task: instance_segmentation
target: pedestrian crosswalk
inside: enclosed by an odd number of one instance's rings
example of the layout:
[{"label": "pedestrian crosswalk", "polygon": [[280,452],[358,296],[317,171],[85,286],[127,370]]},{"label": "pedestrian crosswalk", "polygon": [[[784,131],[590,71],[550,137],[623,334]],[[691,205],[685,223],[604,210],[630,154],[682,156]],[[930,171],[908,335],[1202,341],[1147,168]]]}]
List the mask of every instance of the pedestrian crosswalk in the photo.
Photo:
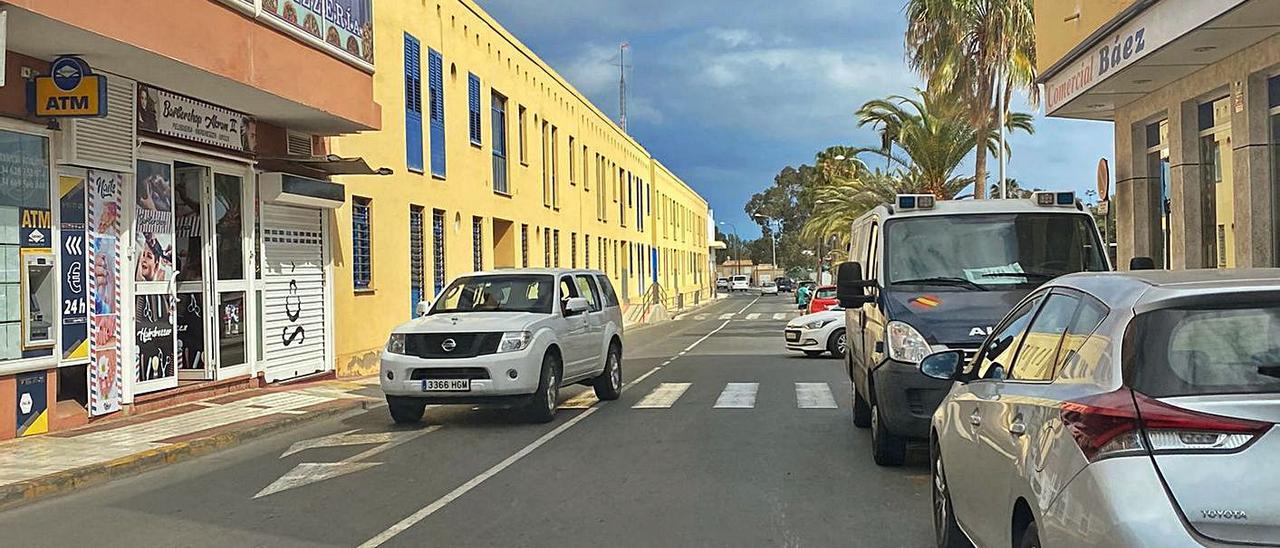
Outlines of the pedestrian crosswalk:
[{"label": "pedestrian crosswalk", "polygon": [[[730,382],[716,388],[720,392],[712,407],[716,409],[753,409],[757,407],[758,396],[761,392],[761,384],[754,382]],[[693,383],[660,383],[634,404],[631,408],[646,410],[669,409],[676,406],[691,390]],[[818,382],[793,382],[795,407],[799,409],[839,409],[838,405],[829,384]],[[563,409],[585,409],[595,406],[599,401],[592,390],[587,390],[561,403],[559,407]],[[767,385],[766,390],[776,387]],[[777,393],[771,394],[776,399]]]},{"label": "pedestrian crosswalk", "polygon": [[705,321],[710,319],[714,319],[722,321],[731,320],[760,321],[787,321],[795,318],[799,316],[800,312],[752,313],[731,313],[712,314],[708,313],[680,314],[674,317],[675,320],[683,320],[687,319],[695,321]]}]

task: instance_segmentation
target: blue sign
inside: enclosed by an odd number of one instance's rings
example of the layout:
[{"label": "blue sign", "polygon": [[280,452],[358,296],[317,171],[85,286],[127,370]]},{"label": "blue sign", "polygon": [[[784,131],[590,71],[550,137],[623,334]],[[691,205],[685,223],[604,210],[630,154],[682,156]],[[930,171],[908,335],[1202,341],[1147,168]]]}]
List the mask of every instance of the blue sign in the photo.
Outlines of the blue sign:
[{"label": "blue sign", "polygon": [[59,89],[65,92],[70,92],[78,88],[84,76],[92,73],[84,61],[77,57],[64,56],[57,59],[52,63],[50,72],[54,85]]},{"label": "blue sign", "polygon": [[48,417],[47,374],[43,371],[17,375],[15,379],[16,389],[16,437],[47,433],[48,429]]}]

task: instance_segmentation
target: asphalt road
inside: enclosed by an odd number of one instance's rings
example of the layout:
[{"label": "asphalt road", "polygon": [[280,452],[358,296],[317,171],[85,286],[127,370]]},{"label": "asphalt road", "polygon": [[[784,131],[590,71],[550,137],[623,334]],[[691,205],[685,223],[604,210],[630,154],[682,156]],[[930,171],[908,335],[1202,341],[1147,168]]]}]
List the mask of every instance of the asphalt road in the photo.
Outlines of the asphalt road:
[{"label": "asphalt road", "polygon": [[[226,451],[0,514],[0,529],[6,546],[538,546],[926,546],[932,543],[927,464],[921,459],[902,469],[882,469],[871,463],[868,431],[854,429],[850,421],[849,383],[837,360],[807,358],[784,351],[780,328],[796,312],[787,295],[762,297],[740,295],[718,302],[676,321],[627,333],[624,373],[628,387],[619,401],[563,409],[548,425],[524,425],[500,410],[475,410],[467,406],[432,407],[420,428],[395,428],[384,407],[314,424]],[[562,400],[570,400],[584,389],[562,389]]]}]

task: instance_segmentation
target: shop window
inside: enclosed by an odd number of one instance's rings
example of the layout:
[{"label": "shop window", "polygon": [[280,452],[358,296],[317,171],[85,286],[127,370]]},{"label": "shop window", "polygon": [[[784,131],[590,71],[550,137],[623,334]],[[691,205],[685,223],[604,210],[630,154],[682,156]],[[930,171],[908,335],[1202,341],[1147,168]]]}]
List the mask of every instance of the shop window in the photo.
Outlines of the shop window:
[{"label": "shop window", "polygon": [[355,290],[362,290],[371,288],[371,199],[353,196],[352,203],[352,249],[353,281]]},{"label": "shop window", "polygon": [[469,135],[471,143],[479,147],[482,143],[481,120],[481,82],[478,76],[472,73],[468,73],[468,89]]},{"label": "shop window", "polygon": [[1230,120],[1230,97],[1224,97],[1217,100],[1199,105],[1198,116],[1202,177],[1200,212],[1202,225],[1201,244],[1202,268],[1234,268],[1234,223],[1231,131]]},{"label": "shop window", "polygon": [[242,178],[219,173],[214,175],[214,190],[213,219],[215,234],[217,273],[218,280],[241,280],[245,279],[244,262],[243,221],[244,217],[242,210]]},{"label": "shop window", "polygon": [[429,48],[428,53],[429,91],[429,102],[431,161],[431,172],[433,176],[446,177],[445,109],[445,97],[443,83],[443,60],[441,54]]},{"label": "shop window", "polygon": [[483,221],[481,217],[473,216],[472,223],[473,249],[473,270],[478,272],[484,270],[483,243]]},{"label": "shop window", "polygon": [[0,172],[4,177],[4,185],[0,187],[0,299],[0,361],[51,355],[55,320],[59,318],[59,311],[53,298],[58,276],[52,274],[52,263],[49,162],[48,140],[43,137],[0,130]]},{"label": "shop window", "polygon": [[552,247],[553,251],[553,262],[555,267],[558,268],[561,266],[560,255],[560,232],[557,228],[553,233]]},{"label": "shop window", "polygon": [[420,43],[415,37],[406,33],[404,37],[404,75],[406,116],[406,162],[408,171],[419,173],[424,171],[422,120],[422,95]]},{"label": "shop window", "polygon": [[505,97],[495,91],[491,94],[492,151],[493,191],[501,193],[509,193],[508,180],[507,139],[506,120],[506,107],[507,101]]},{"label": "shop window", "polygon": [[446,254],[445,212],[441,210],[433,210],[432,226],[433,264],[433,277],[434,293],[437,297],[444,290],[446,282],[446,266],[445,262]]},{"label": "shop window", "polygon": [[543,235],[544,261],[544,267],[552,267],[552,254],[550,245],[551,239],[551,228],[544,228]]},{"label": "shop window", "polygon": [[1171,216],[1171,195],[1169,187],[1170,172],[1168,134],[1168,119],[1146,125],[1146,159],[1147,177],[1154,182],[1158,193],[1156,204],[1160,233],[1159,246],[1154,257],[1164,269],[1171,268],[1171,232],[1173,220]]},{"label": "shop window", "polygon": [[410,317],[416,316],[417,304],[424,300],[425,281],[424,246],[424,209],[420,206],[410,206],[409,236],[410,246]]},{"label": "shop window", "polygon": [[570,240],[571,248],[570,252],[571,264],[571,268],[575,269],[578,267],[577,256],[577,236],[576,232],[571,233]]}]

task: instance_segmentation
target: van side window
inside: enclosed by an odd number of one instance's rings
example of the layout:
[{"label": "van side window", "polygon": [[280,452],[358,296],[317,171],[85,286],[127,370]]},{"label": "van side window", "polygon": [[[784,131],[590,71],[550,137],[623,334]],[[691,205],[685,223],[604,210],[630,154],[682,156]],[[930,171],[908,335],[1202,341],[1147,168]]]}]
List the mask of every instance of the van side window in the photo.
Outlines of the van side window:
[{"label": "van side window", "polygon": [[876,241],[878,233],[878,223],[873,221],[870,225],[866,242],[866,258],[864,264],[864,279],[874,279],[878,270],[876,267],[879,257]]},{"label": "van side window", "polygon": [[996,330],[978,354],[976,379],[990,379],[1001,380],[1005,378],[1006,369],[1010,366],[1036,310],[1044,297],[1038,296],[1016,309]]}]

